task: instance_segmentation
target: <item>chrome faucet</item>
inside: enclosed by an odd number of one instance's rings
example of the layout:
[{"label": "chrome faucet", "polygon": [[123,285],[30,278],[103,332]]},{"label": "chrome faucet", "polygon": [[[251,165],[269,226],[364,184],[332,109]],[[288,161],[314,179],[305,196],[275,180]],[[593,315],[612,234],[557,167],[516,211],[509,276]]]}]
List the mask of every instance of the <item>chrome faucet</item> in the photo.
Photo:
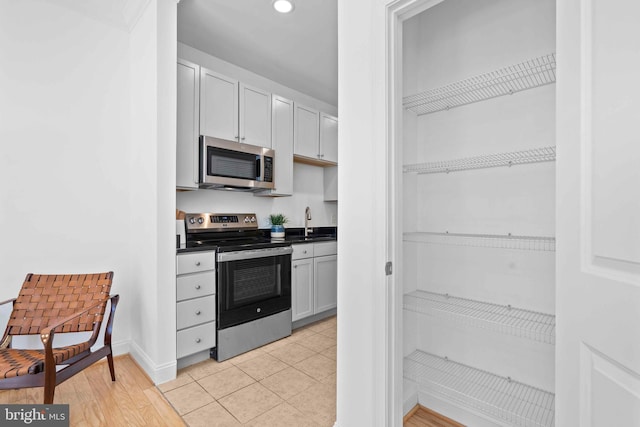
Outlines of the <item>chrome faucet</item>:
[{"label": "chrome faucet", "polygon": [[312,230],[309,230],[308,225],[308,221],[312,219],[310,207],[307,206],[305,210],[305,220],[304,233],[305,237],[308,237],[309,232],[312,232]]}]

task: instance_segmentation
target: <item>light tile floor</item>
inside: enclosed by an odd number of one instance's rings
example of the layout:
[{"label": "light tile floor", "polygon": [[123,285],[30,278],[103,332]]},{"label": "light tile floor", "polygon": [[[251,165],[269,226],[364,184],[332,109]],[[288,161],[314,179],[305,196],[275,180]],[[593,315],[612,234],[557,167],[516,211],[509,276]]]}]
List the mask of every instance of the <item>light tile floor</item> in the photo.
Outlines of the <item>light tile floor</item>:
[{"label": "light tile floor", "polygon": [[176,380],[157,386],[188,426],[227,427],[235,426],[276,427],[332,427],[335,421],[336,397],[336,316],[296,329],[291,336],[222,362],[208,360],[188,367],[179,371]]}]

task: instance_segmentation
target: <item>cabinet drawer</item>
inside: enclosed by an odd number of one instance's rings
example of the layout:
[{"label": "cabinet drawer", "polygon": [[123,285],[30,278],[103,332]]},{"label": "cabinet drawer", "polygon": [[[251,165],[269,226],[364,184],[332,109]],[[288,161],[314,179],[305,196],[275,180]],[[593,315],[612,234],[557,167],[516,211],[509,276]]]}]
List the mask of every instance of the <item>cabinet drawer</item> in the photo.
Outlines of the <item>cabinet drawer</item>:
[{"label": "cabinet drawer", "polygon": [[216,346],[216,333],[215,322],[211,322],[205,324],[182,330],[182,331],[177,332],[177,336],[176,345],[177,343],[176,356],[178,359]]},{"label": "cabinet drawer", "polygon": [[192,326],[215,320],[215,296],[207,296],[204,297],[177,303],[177,329],[180,330]]},{"label": "cabinet drawer", "polygon": [[207,272],[191,274],[177,277],[176,285],[177,301],[180,301],[215,294],[216,277],[214,271],[207,271]]},{"label": "cabinet drawer", "polygon": [[337,241],[332,241],[330,242],[324,242],[314,243],[314,256],[316,257],[320,256],[335,255],[337,254]]},{"label": "cabinet drawer", "polygon": [[293,252],[292,253],[292,260],[314,257],[314,245],[310,243],[308,244],[300,244],[292,245]]},{"label": "cabinet drawer", "polygon": [[191,273],[209,270],[213,270],[215,267],[215,251],[205,251],[207,252],[202,252],[182,254],[177,255],[177,274]]}]

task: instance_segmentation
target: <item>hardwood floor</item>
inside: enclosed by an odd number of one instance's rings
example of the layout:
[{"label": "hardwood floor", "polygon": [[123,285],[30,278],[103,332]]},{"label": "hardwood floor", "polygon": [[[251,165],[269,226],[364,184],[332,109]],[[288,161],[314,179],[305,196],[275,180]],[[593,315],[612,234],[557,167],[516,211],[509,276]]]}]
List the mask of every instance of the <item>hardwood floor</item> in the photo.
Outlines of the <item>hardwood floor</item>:
[{"label": "hardwood floor", "polygon": [[[162,394],[128,354],[114,358],[116,381],[111,381],[106,360],[98,362],[56,387],[54,403],[68,403],[70,412],[70,426],[185,426],[184,422],[166,400]],[[26,389],[0,391],[0,403],[16,403],[39,404],[43,403],[43,388],[30,388]]]},{"label": "hardwood floor", "polygon": [[452,420],[427,408],[418,405],[404,417],[404,427],[463,427],[465,426]]}]

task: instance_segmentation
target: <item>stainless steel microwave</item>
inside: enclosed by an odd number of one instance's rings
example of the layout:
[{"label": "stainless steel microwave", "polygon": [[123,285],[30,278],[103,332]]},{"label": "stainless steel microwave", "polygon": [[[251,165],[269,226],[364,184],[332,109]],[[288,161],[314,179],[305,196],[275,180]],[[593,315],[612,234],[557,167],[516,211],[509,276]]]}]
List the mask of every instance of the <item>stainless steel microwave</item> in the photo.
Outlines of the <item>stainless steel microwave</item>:
[{"label": "stainless steel microwave", "polygon": [[267,148],[205,136],[200,136],[200,153],[199,188],[229,189],[233,190],[256,191],[274,188],[274,150]]}]

